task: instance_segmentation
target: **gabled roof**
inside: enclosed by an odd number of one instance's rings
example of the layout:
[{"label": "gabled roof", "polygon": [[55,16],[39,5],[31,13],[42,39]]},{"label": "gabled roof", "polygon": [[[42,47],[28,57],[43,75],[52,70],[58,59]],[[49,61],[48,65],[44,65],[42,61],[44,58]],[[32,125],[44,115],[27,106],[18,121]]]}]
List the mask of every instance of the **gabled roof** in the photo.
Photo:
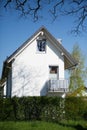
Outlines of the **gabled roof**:
[{"label": "gabled roof", "polygon": [[57,47],[55,48],[59,48],[58,49],[64,57],[65,67],[65,69],[68,69],[72,67],[77,65],[78,63],[76,61],[70,54],[62,45],[63,44],[59,44],[61,43],[53,37],[52,34],[50,34],[48,30],[43,26],[41,28],[40,27],[38,31],[37,31],[26,41],[14,52],[7,58],[3,64],[2,78],[4,78],[8,70],[6,69],[10,67],[12,62],[15,58],[15,57],[21,53],[28,45],[32,43],[33,40],[39,36],[41,32],[44,32],[49,41],[50,41]]}]

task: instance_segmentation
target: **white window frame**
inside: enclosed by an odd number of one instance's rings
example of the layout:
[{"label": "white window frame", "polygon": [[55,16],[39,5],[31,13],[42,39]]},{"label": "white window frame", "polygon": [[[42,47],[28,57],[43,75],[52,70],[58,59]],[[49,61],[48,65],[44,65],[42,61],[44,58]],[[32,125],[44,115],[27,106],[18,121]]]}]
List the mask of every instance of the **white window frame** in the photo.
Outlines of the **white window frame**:
[{"label": "white window frame", "polygon": [[[46,53],[46,44],[46,39],[38,39],[37,42],[37,52],[40,53]],[[44,46],[44,50],[40,50],[39,47],[40,45],[38,47],[38,44],[45,44]],[[38,43],[40,42],[45,42],[45,43]],[[42,46],[43,45],[41,45],[41,46]]]}]

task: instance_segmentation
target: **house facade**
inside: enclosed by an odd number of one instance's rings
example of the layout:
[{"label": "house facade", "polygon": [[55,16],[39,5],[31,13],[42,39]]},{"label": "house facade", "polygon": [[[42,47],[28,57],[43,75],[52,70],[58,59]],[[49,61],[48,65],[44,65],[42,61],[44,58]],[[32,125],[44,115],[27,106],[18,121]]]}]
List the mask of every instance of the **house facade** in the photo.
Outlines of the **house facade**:
[{"label": "house facade", "polygon": [[10,56],[6,59],[3,65],[2,75],[2,79],[5,79],[6,83],[3,87],[4,87],[4,92],[6,96],[7,97],[11,97],[15,96],[19,97],[26,96],[43,96],[55,94],[60,95],[65,94],[63,93],[68,91],[69,84],[68,86],[68,80],[65,79],[64,74],[65,69],[68,69],[73,67],[77,65],[76,61],[72,58],[68,51],[63,47],[61,43],[52,36],[45,27],[42,27],[37,31],[20,47]]}]

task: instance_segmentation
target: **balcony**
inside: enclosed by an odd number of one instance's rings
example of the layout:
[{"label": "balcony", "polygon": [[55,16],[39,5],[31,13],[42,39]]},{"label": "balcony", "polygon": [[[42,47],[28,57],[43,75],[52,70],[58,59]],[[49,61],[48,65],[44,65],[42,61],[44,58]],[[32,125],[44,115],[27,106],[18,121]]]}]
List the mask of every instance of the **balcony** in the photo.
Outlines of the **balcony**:
[{"label": "balcony", "polygon": [[59,80],[51,79],[53,80],[49,80],[49,85],[48,92],[61,92],[62,93],[70,91],[69,90],[69,81],[64,79],[65,80]]}]

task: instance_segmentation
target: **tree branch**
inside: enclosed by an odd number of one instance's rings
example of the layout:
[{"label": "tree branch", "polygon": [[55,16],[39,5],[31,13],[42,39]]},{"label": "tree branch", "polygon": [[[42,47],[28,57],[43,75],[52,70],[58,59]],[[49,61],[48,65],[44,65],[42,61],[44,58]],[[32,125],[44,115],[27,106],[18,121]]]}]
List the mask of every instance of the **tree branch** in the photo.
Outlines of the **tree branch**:
[{"label": "tree branch", "polygon": [[73,2],[79,5],[84,1],[82,0],[73,0]]},{"label": "tree branch", "polygon": [[11,4],[12,0],[7,0],[6,4],[4,5],[5,9],[9,4],[10,2]]},{"label": "tree branch", "polygon": [[21,2],[18,0],[16,0],[16,10],[18,10],[22,11],[23,14],[24,10],[24,6],[27,0],[25,0],[22,2]]},{"label": "tree branch", "polygon": [[[74,30],[74,32],[78,33],[78,32],[83,30],[87,25],[86,26],[87,14],[87,0],[54,0],[56,1],[48,0],[47,1],[41,0],[4,0],[6,1],[2,3],[6,3],[4,5],[5,9],[6,7],[7,9],[9,4],[13,6],[11,7],[19,11],[20,11],[21,15],[24,16],[29,16],[29,14],[32,18],[33,16],[33,20],[36,21],[40,18],[39,14],[41,11],[41,9],[45,12],[44,8],[46,8],[48,12],[46,13],[49,13],[49,10],[53,17],[53,20],[56,20],[57,18],[58,17],[62,15],[62,16],[67,15],[71,15],[75,16],[75,18],[74,22],[77,23],[74,25],[76,25],[73,30]],[[49,19],[49,16],[48,17]]]},{"label": "tree branch", "polygon": [[32,11],[34,20],[35,21],[39,20],[38,19],[38,12],[41,6],[40,3],[41,0],[37,0],[37,6],[33,8],[31,7],[29,7],[29,12],[31,13]]},{"label": "tree branch", "polygon": [[53,6],[53,10],[50,10],[51,13],[54,17],[55,20],[58,16],[58,13],[57,8],[59,7],[63,8],[62,7],[64,4],[64,0],[61,0],[54,5]]},{"label": "tree branch", "polygon": [[81,33],[80,32],[81,29],[82,31],[85,30],[86,27],[85,24],[84,24],[87,18],[87,6],[82,6],[77,8],[70,10],[72,11],[66,11],[66,15],[76,15],[77,17],[75,21],[73,21],[77,24],[76,25],[72,31],[73,32],[77,34]]}]

